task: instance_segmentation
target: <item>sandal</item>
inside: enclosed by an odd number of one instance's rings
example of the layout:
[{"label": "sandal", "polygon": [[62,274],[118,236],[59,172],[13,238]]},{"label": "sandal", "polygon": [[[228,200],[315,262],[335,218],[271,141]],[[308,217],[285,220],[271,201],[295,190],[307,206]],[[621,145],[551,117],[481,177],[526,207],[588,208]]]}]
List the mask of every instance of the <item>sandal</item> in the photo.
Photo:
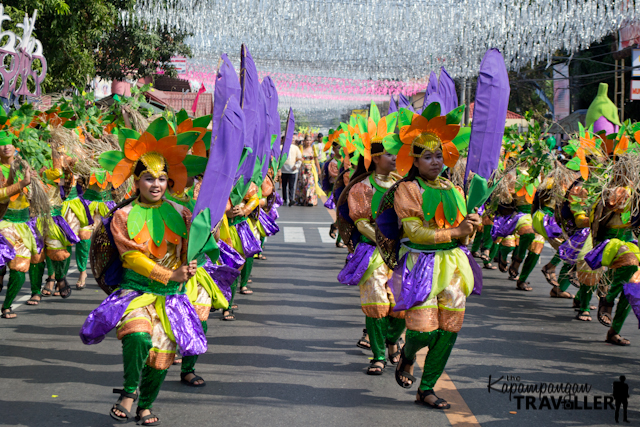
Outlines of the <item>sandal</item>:
[{"label": "sandal", "polygon": [[230,307],[228,307],[232,310],[238,310],[238,305],[236,304],[234,304]]},{"label": "sandal", "polygon": [[234,313],[235,312],[231,309],[232,310],[226,310],[225,312],[229,313],[225,315],[224,312],[220,319],[224,321],[232,321],[236,320]]},{"label": "sandal", "polygon": [[418,398],[415,402],[418,404],[426,405],[434,409],[439,409],[441,410],[450,409],[451,405],[445,400],[441,398],[437,398],[437,400],[432,404],[425,400],[427,396],[434,395],[435,397],[435,393],[432,389],[424,391],[418,389]]},{"label": "sandal", "polygon": [[85,278],[82,280],[81,281],[79,277],[77,284],[76,282],[76,289],[79,290],[83,290],[86,286],[86,275]]},{"label": "sandal", "polygon": [[[66,278],[58,282],[59,291],[59,295],[64,299],[65,299],[71,296],[72,290]],[[62,286],[60,286],[60,283],[62,283]]]},{"label": "sandal", "polygon": [[[404,347],[401,352],[401,357],[399,362],[396,368],[395,375],[396,382],[403,388],[408,389],[412,387],[416,380],[414,376],[406,372],[405,368],[414,364],[416,359],[409,361],[406,360],[404,354]],[[404,376],[405,380],[402,379]]]},{"label": "sandal", "polygon": [[[44,297],[48,297],[52,295],[54,290],[55,284],[55,280],[50,277],[49,276],[46,280],[45,285],[40,294]],[[59,292],[55,295],[55,296],[59,296]],[[51,286],[48,285],[51,284]]]},{"label": "sandal", "polygon": [[589,311],[581,311],[576,315],[576,319],[582,321],[591,321],[592,319]]},{"label": "sandal", "polygon": [[[128,393],[121,389],[113,389],[113,393],[120,394],[120,397],[111,409],[110,412],[110,416],[115,420],[119,422],[127,422],[132,417],[131,412],[125,409],[121,404],[122,400],[125,398],[132,398],[134,403],[137,400],[138,396],[136,393]],[[114,410],[117,410],[125,414],[125,416],[120,416],[115,413]]]},{"label": "sandal", "polygon": [[610,334],[608,331],[607,336],[605,342],[611,344],[621,346],[626,346],[630,345],[630,341],[627,339],[622,337],[618,334]]},{"label": "sandal", "polygon": [[558,287],[559,285],[555,271],[551,272],[547,271],[546,266],[545,267],[541,269],[541,271],[546,280],[551,286]]},{"label": "sandal", "polygon": [[532,287],[528,286],[528,282],[523,282],[518,280],[517,283],[516,289],[518,290],[525,291],[532,291],[533,289]]},{"label": "sandal", "polygon": [[[374,360],[376,359],[372,360],[366,372],[367,375],[382,375],[385,369],[387,364],[387,360]],[[382,364],[382,366],[376,365],[377,364]]]},{"label": "sandal", "polygon": [[367,338],[368,336],[366,327],[364,330],[363,328],[363,335],[357,343],[356,346],[363,349],[367,350],[371,350],[370,342]]},{"label": "sandal", "polygon": [[[32,293],[31,297],[26,303],[26,305],[31,305],[33,306],[38,305],[41,299],[40,294]],[[34,299],[37,297],[38,297],[38,299]]]},{"label": "sandal", "polygon": [[483,250],[480,254],[480,259],[484,261],[489,261],[490,250]]},{"label": "sandal", "polygon": [[[401,348],[399,344],[399,342],[392,342],[387,340],[386,345],[389,353],[388,357],[389,361],[392,365],[396,365],[399,361],[399,359],[398,359],[401,354]],[[392,354],[390,352],[389,347],[393,345],[397,345],[397,351]]]},{"label": "sandal", "polygon": [[502,259],[502,258],[500,255],[498,258],[498,266],[499,270],[503,273],[506,273],[508,270],[508,263],[506,259]]},{"label": "sandal", "polygon": [[499,267],[494,266],[492,263],[488,262],[489,263],[484,263],[483,266],[484,269],[493,270],[495,270]]},{"label": "sandal", "polygon": [[[153,414],[150,410],[150,414],[145,416],[140,416],[140,413],[147,409],[143,408],[140,408],[139,405],[136,410],[136,415],[135,420],[138,425],[147,426],[156,426],[161,424],[160,419],[157,415]],[[156,418],[156,421],[152,422],[147,422],[148,420]]]},{"label": "sandal", "polygon": [[615,303],[609,303],[606,301],[606,297],[600,297],[597,314],[598,321],[604,326],[611,327],[612,319],[612,315],[611,317],[612,309]]},{"label": "sandal", "polygon": [[253,294],[253,291],[246,286],[240,288],[239,292],[244,295],[249,295]]},{"label": "sandal", "polygon": [[558,287],[554,287],[550,292],[550,297],[553,298],[559,298],[572,299],[575,297],[569,293],[565,291],[561,291]]},{"label": "sandal", "polygon": [[332,223],[330,227],[329,235],[332,239],[336,239],[337,235],[336,233],[337,229],[337,227],[335,223]]},{"label": "sandal", "polygon": [[475,258],[480,258],[481,256],[480,252],[476,251],[472,252],[471,251],[471,256]]},{"label": "sandal", "polygon": [[342,242],[336,242],[335,246],[338,248],[346,248],[346,245]]},{"label": "sandal", "polygon": [[13,319],[17,317],[18,316],[14,314],[16,313],[10,308],[8,309],[2,309],[2,313],[0,316],[2,318],[9,319]]},{"label": "sandal", "polygon": [[519,281],[519,269],[522,262],[522,260],[520,260],[514,257],[512,257],[512,261],[510,266],[508,269],[509,280],[515,281]]},{"label": "sandal", "polygon": [[[186,372],[188,373],[181,372],[180,376],[181,378],[181,382],[192,387],[204,387],[206,384],[203,378],[195,374],[195,372]],[[188,374],[192,374],[195,376],[190,380],[186,380],[186,376],[190,375]],[[200,384],[195,384],[196,381],[204,381]]]}]

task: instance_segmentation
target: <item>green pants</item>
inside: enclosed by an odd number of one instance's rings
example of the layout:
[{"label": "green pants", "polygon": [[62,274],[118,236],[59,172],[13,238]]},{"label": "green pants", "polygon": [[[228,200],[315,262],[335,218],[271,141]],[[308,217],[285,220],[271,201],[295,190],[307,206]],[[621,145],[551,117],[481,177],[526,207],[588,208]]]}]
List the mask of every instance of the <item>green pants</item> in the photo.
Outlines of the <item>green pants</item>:
[{"label": "green pants", "polygon": [[88,240],[82,240],[76,244],[75,251],[75,257],[79,272],[82,272],[86,271],[89,255],[91,240],[87,239]]},{"label": "green pants", "polygon": [[[193,356],[185,356],[182,358],[181,373],[193,373],[195,370],[195,365],[197,361],[198,357],[197,355]],[[208,326],[206,321],[201,321],[204,333],[206,334],[208,330]]]},{"label": "green pants", "polygon": [[145,409],[150,409],[158,394],[167,372],[167,370],[159,370],[152,368],[146,364],[149,355],[149,351],[152,347],[152,343],[150,334],[143,332],[128,334],[122,339],[122,343],[124,370],[124,390],[128,393],[135,393],[139,384],[140,390],[138,407]]},{"label": "green pants", "polygon": [[482,261],[486,265],[491,263],[496,257],[497,256],[500,249],[500,245],[494,244],[492,243],[489,254],[488,259]]},{"label": "green pants", "polygon": [[29,275],[31,286],[31,293],[34,295],[40,295],[41,293],[42,280],[43,278],[45,267],[45,261],[37,264],[31,264],[29,270]]},{"label": "green pants", "polygon": [[555,267],[560,264],[561,260],[562,261],[560,257],[557,252],[556,252],[548,264],[549,264]]},{"label": "green pants", "polygon": [[558,281],[560,290],[564,292],[568,289],[571,284],[569,273],[572,267],[571,265],[565,262],[562,267],[558,276]]},{"label": "green pants", "polygon": [[408,330],[406,334],[406,344],[404,348],[404,354],[406,358],[410,360],[415,358],[417,352],[425,347],[429,348],[423,369],[423,373],[419,389],[423,391],[432,389],[443,372],[457,337],[457,333],[441,330],[440,329],[430,332],[420,332]]},{"label": "green pants", "polygon": [[7,290],[4,302],[2,308],[5,309],[10,309],[14,300],[21,289],[25,281],[26,277],[25,273],[10,269],[9,272],[9,276]]},{"label": "green pants", "polygon": [[251,273],[254,262],[254,257],[250,257],[246,259],[246,261],[244,267],[241,272],[240,279],[241,279],[240,286],[242,288],[247,286]]},{"label": "green pants", "polygon": [[595,286],[589,286],[581,284],[577,294],[575,298],[578,303],[579,303],[581,312],[590,312],[590,304],[593,293],[595,289]]},{"label": "green pants", "polygon": [[57,281],[59,281],[65,278],[68,271],[70,265],[71,257],[61,261],[54,261],[47,257],[46,256],[46,261],[49,278],[54,274]]},{"label": "green pants", "polygon": [[631,308],[629,303],[623,292],[623,286],[628,282],[638,269],[638,266],[625,266],[613,270],[611,285],[605,300],[610,304],[613,304],[617,296],[620,296],[612,323],[612,327],[616,334],[619,334],[626,318]]},{"label": "green pants", "polygon": [[228,302],[229,304],[229,309],[227,310],[231,310],[232,305],[233,305],[237,289],[241,278],[240,277],[240,276],[235,279],[230,288],[231,292],[231,297]]},{"label": "green pants", "polygon": [[480,249],[485,250],[491,250],[494,245],[493,241],[491,237],[492,225],[485,225],[482,233],[478,233],[475,238],[472,247],[471,252],[478,252]]},{"label": "green pants", "polygon": [[366,329],[368,333],[374,360],[386,360],[386,344],[392,345],[398,341],[405,329],[406,325],[405,320],[396,318],[391,316],[380,318],[376,318],[366,317]]}]

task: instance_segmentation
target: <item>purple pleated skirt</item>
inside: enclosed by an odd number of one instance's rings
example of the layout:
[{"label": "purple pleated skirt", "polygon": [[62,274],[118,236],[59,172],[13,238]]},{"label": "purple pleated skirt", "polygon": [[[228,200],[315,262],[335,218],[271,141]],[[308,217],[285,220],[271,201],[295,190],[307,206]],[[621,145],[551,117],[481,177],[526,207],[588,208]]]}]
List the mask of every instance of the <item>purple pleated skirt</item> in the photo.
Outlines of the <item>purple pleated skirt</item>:
[{"label": "purple pleated skirt", "polygon": [[623,287],[624,294],[632,308],[634,313],[639,321],[639,329],[640,327],[640,283],[626,283]]},{"label": "purple pleated skirt", "polygon": [[80,242],[80,238],[76,235],[66,220],[60,215],[52,216],[54,222],[61,230],[65,236],[68,241],[72,244],[76,244]]},{"label": "purple pleated skirt", "polygon": [[556,221],[554,215],[544,214],[543,225],[549,239],[553,239],[558,238],[562,235],[562,230]]},{"label": "purple pleated skirt", "polygon": [[279,232],[280,230],[274,219],[268,215],[261,209],[259,209],[259,215],[258,220],[262,225],[265,231],[266,236],[272,236]]},{"label": "purple pleated skirt", "polygon": [[353,286],[358,285],[369,266],[371,259],[376,248],[373,244],[361,243],[357,245],[357,246],[353,254],[349,254],[345,265],[338,275],[338,281],[343,284]]},{"label": "purple pleated skirt", "polygon": [[494,224],[491,232],[491,236],[494,241],[501,237],[502,238],[512,235],[515,231],[517,223],[522,216],[527,214],[521,212],[517,212],[509,216],[500,215],[496,215],[494,219]]},{"label": "purple pleated skirt", "polygon": [[11,262],[10,261],[14,259],[16,255],[15,251],[13,247],[5,237],[0,233],[0,269]]},{"label": "purple pleated skirt", "polygon": [[333,199],[334,198],[330,196],[324,204],[324,206],[325,208],[333,210],[336,207],[335,202]]},{"label": "purple pleated skirt", "polygon": [[610,239],[606,239],[606,240],[597,245],[590,251],[585,255],[585,261],[589,266],[592,270],[596,270],[602,267],[602,260],[605,248],[610,241]]},{"label": "purple pleated skirt", "polygon": [[217,242],[220,250],[219,260],[225,265],[235,269],[239,269],[245,262],[245,259],[232,247],[225,242],[221,240]]},{"label": "purple pleated skirt", "polygon": [[31,218],[27,223],[35,239],[38,253],[41,253],[45,246],[44,241],[44,239],[37,227],[37,218]]},{"label": "purple pleated skirt", "polygon": [[[183,356],[193,356],[205,353],[207,349],[207,340],[198,316],[185,294],[166,296],[165,308],[172,332]],[[130,291],[125,294],[125,290],[118,289],[106,298],[100,305],[89,314],[80,331],[80,337],[84,344],[90,345],[100,343],[110,331],[115,328],[117,324],[122,318],[127,308],[132,301],[143,294],[137,291]]]},{"label": "purple pleated skirt", "polygon": [[572,265],[576,263],[578,256],[590,234],[590,228],[581,228],[558,247],[558,256],[565,262]]},{"label": "purple pleated skirt", "polygon": [[245,258],[251,257],[261,252],[262,250],[260,241],[253,233],[247,220],[245,220],[235,225],[237,232],[241,242]]},{"label": "purple pleated skirt", "polygon": [[210,260],[208,260],[203,267],[215,282],[218,287],[228,301],[231,299],[232,292],[231,289],[232,285],[240,274],[240,270],[224,265],[213,264]]}]

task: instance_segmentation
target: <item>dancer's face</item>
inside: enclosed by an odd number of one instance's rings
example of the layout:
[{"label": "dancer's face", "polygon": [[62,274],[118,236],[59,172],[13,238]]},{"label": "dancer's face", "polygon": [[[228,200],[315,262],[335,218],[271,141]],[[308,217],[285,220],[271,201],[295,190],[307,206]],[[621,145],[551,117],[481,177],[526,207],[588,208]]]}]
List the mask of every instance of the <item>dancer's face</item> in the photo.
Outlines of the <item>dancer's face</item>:
[{"label": "dancer's face", "polygon": [[434,181],[441,172],[444,165],[443,157],[441,149],[439,149],[434,152],[428,150],[424,150],[422,156],[419,158],[414,160],[414,164],[418,169],[421,177],[429,181]]},{"label": "dancer's face", "polygon": [[0,156],[2,160],[9,159],[14,156],[16,150],[14,146],[10,144],[8,145],[0,146]]},{"label": "dancer's face", "polygon": [[376,174],[387,175],[396,170],[396,156],[392,154],[386,152],[379,156],[374,156],[372,159],[376,166]]},{"label": "dancer's face", "polygon": [[144,203],[154,203],[160,201],[167,190],[168,180],[166,175],[162,175],[157,178],[148,172],[144,172],[137,182],[138,188],[140,192],[141,201]]}]

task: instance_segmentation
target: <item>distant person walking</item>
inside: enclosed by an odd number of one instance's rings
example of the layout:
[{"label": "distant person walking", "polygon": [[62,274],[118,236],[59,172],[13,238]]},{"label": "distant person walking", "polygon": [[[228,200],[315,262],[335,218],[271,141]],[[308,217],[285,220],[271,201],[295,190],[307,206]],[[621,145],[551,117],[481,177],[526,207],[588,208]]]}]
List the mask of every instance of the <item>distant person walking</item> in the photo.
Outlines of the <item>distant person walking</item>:
[{"label": "distant person walking", "polygon": [[625,382],[626,378],[624,375],[619,377],[619,381],[613,381],[613,395],[615,402],[615,420],[617,424],[619,421],[619,413],[621,404],[623,408],[623,421],[629,423],[627,416],[627,409],[629,394],[629,386]]},{"label": "distant person walking", "polygon": [[302,154],[300,148],[295,144],[291,144],[287,159],[281,170],[282,194],[284,205],[288,204],[291,207],[294,203],[294,198],[296,183],[296,179],[299,169],[302,164]]}]

